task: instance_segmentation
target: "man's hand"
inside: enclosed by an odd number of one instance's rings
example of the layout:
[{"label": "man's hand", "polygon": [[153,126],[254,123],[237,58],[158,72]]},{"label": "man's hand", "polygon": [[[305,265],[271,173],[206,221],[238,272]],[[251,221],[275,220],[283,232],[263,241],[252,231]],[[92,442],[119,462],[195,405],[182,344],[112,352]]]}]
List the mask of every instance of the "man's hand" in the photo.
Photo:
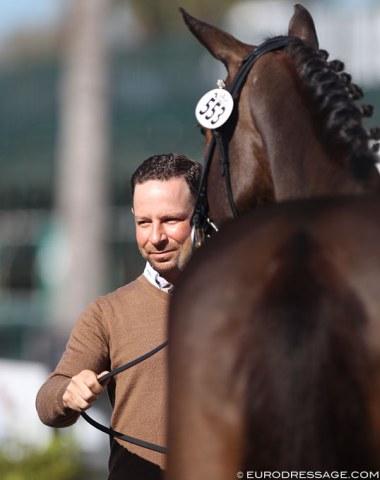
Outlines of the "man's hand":
[{"label": "man's hand", "polygon": [[80,373],[72,378],[65,391],[62,398],[65,407],[80,412],[84,411],[92,406],[102,392],[107,382],[100,384],[98,379],[109,372],[105,371],[98,375],[94,372],[90,370],[82,370]]}]

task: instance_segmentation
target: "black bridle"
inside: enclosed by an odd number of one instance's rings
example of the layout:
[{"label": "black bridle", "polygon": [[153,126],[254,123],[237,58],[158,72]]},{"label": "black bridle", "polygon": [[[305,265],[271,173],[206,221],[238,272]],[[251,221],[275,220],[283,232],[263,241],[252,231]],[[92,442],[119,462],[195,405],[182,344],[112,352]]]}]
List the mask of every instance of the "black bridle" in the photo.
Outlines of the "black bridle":
[{"label": "black bridle", "polygon": [[[194,212],[192,219],[192,236],[193,246],[197,247],[203,244],[205,238],[209,236],[218,229],[210,217],[207,195],[207,184],[212,160],[216,147],[218,150],[219,158],[221,166],[221,174],[225,179],[227,194],[230,207],[234,218],[238,217],[239,213],[233,196],[230,173],[228,153],[224,146],[223,137],[219,128],[212,130],[212,138],[206,154],[204,168]],[[287,36],[277,36],[266,41],[251,51],[243,61],[229,89],[227,89],[231,95],[234,102],[234,109],[240,93],[240,92],[248,74],[256,61],[263,55],[269,52],[285,48],[294,38]]]},{"label": "black bridle", "polygon": [[[92,418],[85,412],[81,412],[81,416],[90,424],[94,427],[112,437],[118,438],[129,443],[151,450],[161,453],[166,454],[167,448],[146,441],[140,440],[112,429],[101,424]],[[167,340],[153,349],[130,362],[127,363],[119,367],[104,375],[97,380],[102,384],[107,380],[149,358],[161,350],[169,344]]]}]

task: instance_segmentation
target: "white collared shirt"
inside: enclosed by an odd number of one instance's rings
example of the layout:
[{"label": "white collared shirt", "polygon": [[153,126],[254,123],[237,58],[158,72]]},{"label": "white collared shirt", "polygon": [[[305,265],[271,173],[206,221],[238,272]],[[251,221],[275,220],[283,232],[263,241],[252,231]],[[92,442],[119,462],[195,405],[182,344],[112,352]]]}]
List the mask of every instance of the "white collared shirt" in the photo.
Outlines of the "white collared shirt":
[{"label": "white collared shirt", "polygon": [[143,273],[144,275],[149,281],[151,283],[158,288],[168,293],[171,293],[174,287],[173,284],[170,283],[165,279],[151,266],[149,262],[147,262]]}]

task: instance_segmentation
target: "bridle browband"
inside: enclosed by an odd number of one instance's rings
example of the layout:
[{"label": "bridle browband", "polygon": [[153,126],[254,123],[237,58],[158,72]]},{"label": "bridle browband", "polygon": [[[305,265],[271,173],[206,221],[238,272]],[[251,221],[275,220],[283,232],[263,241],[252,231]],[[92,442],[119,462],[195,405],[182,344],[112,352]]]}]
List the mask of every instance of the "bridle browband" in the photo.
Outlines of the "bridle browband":
[{"label": "bridle browband", "polygon": [[[129,443],[151,450],[165,454],[167,453],[167,448],[142,440],[138,439],[114,430],[101,424],[93,419],[85,412],[81,412],[81,416],[90,424],[94,427],[112,437],[118,438]],[[157,353],[169,344],[167,340],[162,343],[148,352],[133,360],[119,367],[104,375],[98,379],[99,383],[103,383],[107,380],[147,359]]]},{"label": "bridle browband", "polygon": [[[214,232],[219,230],[210,217],[207,195],[207,184],[212,160],[216,147],[218,150],[219,158],[221,166],[221,174],[225,179],[227,194],[230,207],[234,218],[238,217],[239,213],[233,196],[229,165],[228,153],[224,146],[222,133],[219,128],[212,130],[212,138],[207,151],[199,190],[192,220],[192,233],[193,247],[197,247],[203,244],[205,238],[210,236]],[[248,74],[256,61],[264,54],[284,48],[292,42],[293,37],[287,36],[278,36],[265,41],[251,51],[244,59],[230,87],[227,89],[231,95],[236,105],[239,95]]]}]

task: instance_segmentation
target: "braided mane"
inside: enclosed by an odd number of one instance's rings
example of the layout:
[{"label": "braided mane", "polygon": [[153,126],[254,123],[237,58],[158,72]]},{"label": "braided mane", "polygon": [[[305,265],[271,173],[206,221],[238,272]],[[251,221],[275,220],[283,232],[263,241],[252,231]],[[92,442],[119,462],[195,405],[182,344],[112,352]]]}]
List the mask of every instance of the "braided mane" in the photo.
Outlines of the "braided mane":
[{"label": "braided mane", "polygon": [[316,51],[297,38],[285,48],[295,60],[297,69],[311,105],[315,110],[316,126],[329,147],[342,149],[348,153],[348,165],[354,176],[360,180],[364,180],[373,166],[377,161],[377,157],[374,152],[378,145],[370,148],[369,141],[380,139],[380,128],[374,128],[368,133],[363,126],[363,116],[371,117],[374,108],[369,105],[358,106],[355,102],[363,97],[362,90],[355,84],[351,82],[351,76],[343,71],[345,65],[339,60],[327,62],[328,54],[325,50]]}]

